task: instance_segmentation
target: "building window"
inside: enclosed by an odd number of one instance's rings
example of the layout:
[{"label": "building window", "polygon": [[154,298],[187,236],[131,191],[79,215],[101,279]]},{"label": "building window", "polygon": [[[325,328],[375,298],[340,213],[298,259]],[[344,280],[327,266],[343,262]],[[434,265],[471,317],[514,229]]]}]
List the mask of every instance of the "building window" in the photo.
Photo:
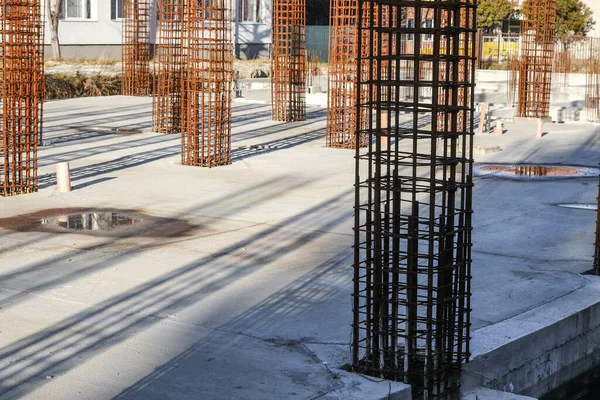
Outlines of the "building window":
[{"label": "building window", "polygon": [[118,19],[122,19],[123,15],[123,0],[111,0],[111,19],[114,20]]},{"label": "building window", "polygon": [[91,4],[92,0],[62,0],[62,5],[61,9],[60,18],[65,20],[72,19],[91,19],[92,9]]},{"label": "building window", "polygon": [[260,4],[261,0],[238,0],[238,13],[237,18],[239,22],[262,22],[261,13],[261,9]]}]

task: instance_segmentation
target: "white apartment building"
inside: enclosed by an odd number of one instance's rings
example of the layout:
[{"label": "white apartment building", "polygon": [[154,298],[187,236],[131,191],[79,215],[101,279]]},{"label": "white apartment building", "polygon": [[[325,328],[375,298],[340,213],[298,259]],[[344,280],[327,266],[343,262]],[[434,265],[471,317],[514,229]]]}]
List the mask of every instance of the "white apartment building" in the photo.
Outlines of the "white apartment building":
[{"label": "white apartment building", "polygon": [[[59,37],[63,58],[106,59],[120,59],[121,55],[122,31],[122,6],[123,0],[62,0],[62,11],[59,26]],[[233,36],[237,55],[241,58],[255,58],[261,56],[268,56],[271,42],[271,0],[232,0]],[[46,54],[51,56],[50,43],[50,25],[46,22],[45,33]],[[151,0],[153,11],[156,0]],[[153,28],[151,35],[155,34]],[[155,41],[151,38],[151,44]]]}]

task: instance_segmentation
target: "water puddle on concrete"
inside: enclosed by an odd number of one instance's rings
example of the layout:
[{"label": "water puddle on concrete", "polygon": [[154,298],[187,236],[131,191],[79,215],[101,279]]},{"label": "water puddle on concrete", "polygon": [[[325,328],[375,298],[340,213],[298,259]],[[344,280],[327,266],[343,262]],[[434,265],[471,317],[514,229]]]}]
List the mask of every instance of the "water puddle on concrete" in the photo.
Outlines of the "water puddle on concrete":
[{"label": "water puddle on concrete", "polygon": [[589,167],[569,166],[541,164],[537,165],[525,164],[476,164],[474,167],[474,175],[479,176],[494,177],[521,180],[534,180],[557,179],[580,178],[596,177],[600,175],[600,168]]},{"label": "water puddle on concrete", "polygon": [[53,228],[60,228],[68,230],[82,231],[104,231],[123,227],[127,228],[143,221],[143,217],[130,214],[129,215],[116,212],[87,212],[71,214],[59,215],[49,218],[43,218],[38,221],[40,225]]},{"label": "water puddle on concrete", "polygon": [[72,208],[68,209],[51,209],[0,219],[0,229],[25,232],[45,232],[61,234],[72,233],[95,236],[112,237],[177,237],[186,236],[191,232],[203,228],[198,225],[192,224],[183,219],[158,217],[149,215],[136,210],[110,209],[93,209]]}]

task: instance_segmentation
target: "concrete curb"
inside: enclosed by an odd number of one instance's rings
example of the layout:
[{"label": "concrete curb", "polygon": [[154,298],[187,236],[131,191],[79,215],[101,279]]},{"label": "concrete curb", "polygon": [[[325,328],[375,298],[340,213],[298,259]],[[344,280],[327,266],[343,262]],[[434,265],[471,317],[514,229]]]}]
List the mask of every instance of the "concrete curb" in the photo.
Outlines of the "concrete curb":
[{"label": "concrete curb", "polygon": [[462,400],[538,400],[531,397],[516,395],[512,393],[503,392],[486,388],[479,387],[462,396]]},{"label": "concrete curb", "polygon": [[589,276],[587,285],[551,302],[502,322],[474,331],[472,337],[472,355],[471,362],[463,366],[462,385],[463,393],[482,387],[536,397],[540,397],[598,364],[597,356],[600,352],[600,279]]}]

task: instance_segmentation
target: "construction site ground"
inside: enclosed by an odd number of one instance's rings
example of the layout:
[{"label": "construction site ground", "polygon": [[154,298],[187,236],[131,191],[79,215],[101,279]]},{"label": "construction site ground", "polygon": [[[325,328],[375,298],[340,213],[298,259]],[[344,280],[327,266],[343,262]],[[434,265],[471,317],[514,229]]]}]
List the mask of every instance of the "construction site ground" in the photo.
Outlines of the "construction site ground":
[{"label": "construction site ground", "polygon": [[[57,399],[291,399],[366,398],[371,382],[338,369],[350,360],[353,233],[354,151],[325,147],[326,108],[309,106],[305,122],[285,123],[271,121],[270,105],[259,102],[236,102],[233,111],[233,164],[210,169],[180,165],[180,136],[151,133],[151,98],[114,97],[56,101],[45,103],[43,145],[39,150],[39,192],[0,200],[0,398]],[[598,177],[534,180],[476,176],[473,205],[472,351],[476,357],[519,334],[523,335],[552,318],[535,312],[547,306],[568,316],[567,300],[580,305],[579,296],[591,303],[600,299],[596,277],[581,274],[592,267],[595,211],[556,206],[561,203],[595,204],[598,190]],[[476,134],[476,163],[544,163],[600,167],[600,127],[589,124],[545,124],[545,136],[536,140],[535,126],[504,124],[505,135]],[[45,226],[25,222],[85,210],[136,210],[149,216],[150,223],[137,230],[135,225],[122,233],[47,230]],[[73,192],[56,192],[55,164],[70,162]],[[494,333],[494,327],[514,323],[517,328]],[[485,151],[500,146],[500,152]],[[383,391],[393,388],[384,382]]]}]

